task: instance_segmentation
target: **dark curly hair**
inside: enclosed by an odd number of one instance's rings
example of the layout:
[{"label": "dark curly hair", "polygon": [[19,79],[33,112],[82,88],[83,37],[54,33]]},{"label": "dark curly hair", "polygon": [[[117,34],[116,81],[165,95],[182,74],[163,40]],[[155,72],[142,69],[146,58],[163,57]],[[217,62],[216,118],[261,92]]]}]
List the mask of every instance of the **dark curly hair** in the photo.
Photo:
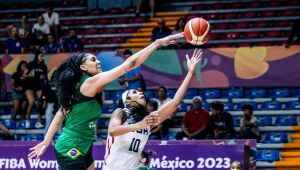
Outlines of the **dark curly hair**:
[{"label": "dark curly hair", "polygon": [[21,61],[20,61],[17,67],[17,69],[16,73],[21,76],[22,76],[22,71],[21,68],[22,70],[22,65],[25,64],[26,64],[26,68],[27,66],[27,62],[23,60]]},{"label": "dark curly hair", "polygon": [[224,104],[222,102],[218,101],[213,101],[211,104],[211,108],[217,110],[221,111],[222,113],[224,110]]},{"label": "dark curly hair", "polygon": [[82,53],[82,54],[75,55],[68,58],[60,64],[55,75],[55,83],[57,91],[57,96],[59,104],[59,105],[67,111],[69,111],[71,107],[72,103],[73,96],[76,90],[77,83],[79,83],[80,79],[84,72],[80,69],[80,65],[85,62],[87,54],[86,53]]},{"label": "dark curly hair", "polygon": [[[44,54],[45,53],[40,50],[37,50],[35,53],[35,57],[33,61],[30,62],[37,64],[38,64],[38,59],[39,55]],[[44,64],[44,62],[43,60],[41,64]]]},{"label": "dark curly hair", "polygon": [[242,109],[243,111],[247,109],[248,110],[249,110],[252,115],[253,111],[253,106],[249,104],[244,104],[242,107]]},{"label": "dark curly hair", "polygon": [[180,28],[179,27],[179,22],[182,21],[183,21],[185,26],[186,22],[186,19],[184,18],[179,18],[177,21],[176,26],[175,24],[175,29],[177,32]]}]

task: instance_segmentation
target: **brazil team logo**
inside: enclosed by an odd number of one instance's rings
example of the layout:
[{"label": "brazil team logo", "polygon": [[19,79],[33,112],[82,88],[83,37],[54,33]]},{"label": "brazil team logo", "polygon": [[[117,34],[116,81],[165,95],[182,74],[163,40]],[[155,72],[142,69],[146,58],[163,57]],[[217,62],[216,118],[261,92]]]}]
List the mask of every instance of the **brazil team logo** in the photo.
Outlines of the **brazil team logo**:
[{"label": "brazil team logo", "polygon": [[67,155],[73,159],[77,158],[80,154],[81,155],[80,151],[78,150],[79,149],[74,148],[70,149],[67,153]]}]

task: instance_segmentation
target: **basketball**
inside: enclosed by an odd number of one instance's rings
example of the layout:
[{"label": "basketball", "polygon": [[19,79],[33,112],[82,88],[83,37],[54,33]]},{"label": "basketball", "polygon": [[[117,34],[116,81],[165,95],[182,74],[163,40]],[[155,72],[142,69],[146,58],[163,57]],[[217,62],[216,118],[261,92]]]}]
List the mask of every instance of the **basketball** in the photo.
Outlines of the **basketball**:
[{"label": "basketball", "polygon": [[210,26],[209,22],[202,18],[193,18],[187,22],[184,29],[184,33],[186,41],[194,45],[202,45],[206,43],[209,40],[211,32]]}]

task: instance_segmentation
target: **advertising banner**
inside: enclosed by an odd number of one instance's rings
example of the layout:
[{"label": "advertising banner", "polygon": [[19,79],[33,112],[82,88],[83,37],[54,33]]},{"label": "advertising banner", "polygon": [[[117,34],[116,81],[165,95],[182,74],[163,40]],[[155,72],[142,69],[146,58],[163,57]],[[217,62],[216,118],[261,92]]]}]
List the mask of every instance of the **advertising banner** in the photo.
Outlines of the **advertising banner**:
[{"label": "advertising banner", "polygon": [[[236,161],[240,162],[244,169],[249,169],[250,151],[248,146],[242,144],[242,142],[230,145],[224,144],[215,145],[206,143],[182,141],[176,142],[151,142],[151,140],[144,150],[149,150],[149,149],[157,153],[150,157],[149,166],[158,170],[187,169],[205,169],[228,170],[233,162]],[[43,156],[38,160],[28,160],[27,156],[29,153],[29,148],[35,145],[37,142],[1,142],[0,149],[0,169],[58,169],[58,166],[54,156],[54,147],[50,146]],[[95,162],[95,169],[101,169],[104,163],[105,144],[95,144],[93,148],[93,155]]]}]

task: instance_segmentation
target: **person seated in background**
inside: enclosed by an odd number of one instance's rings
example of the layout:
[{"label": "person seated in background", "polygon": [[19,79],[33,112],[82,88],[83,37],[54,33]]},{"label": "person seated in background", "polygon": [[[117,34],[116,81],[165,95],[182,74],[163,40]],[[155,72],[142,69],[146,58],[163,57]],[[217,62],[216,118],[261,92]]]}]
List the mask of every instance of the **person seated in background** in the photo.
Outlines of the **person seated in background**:
[{"label": "person seated in background", "polygon": [[[175,26],[175,30],[171,33],[174,34],[179,33],[184,31],[184,28],[186,24],[186,19],[184,18],[179,18],[177,21],[176,25]],[[182,39],[179,39],[175,46],[177,47],[175,48],[183,48],[185,44],[186,45],[187,44],[185,39],[184,38],[180,38]]]},{"label": "person seated in background", "polygon": [[46,102],[44,97],[43,96],[43,91],[45,88],[48,82],[48,78],[47,77],[48,71],[47,66],[44,61],[44,53],[41,51],[36,51],[34,60],[29,63],[28,66],[28,71],[26,75],[27,77],[28,75],[27,81],[31,83],[30,85],[27,85],[25,93],[28,103],[26,117],[25,128],[30,128],[30,118],[32,111],[34,105],[36,105],[38,110],[39,115],[38,116],[38,120],[35,125],[36,128],[43,128],[42,121],[42,115],[44,114],[44,110],[46,106],[45,102]]},{"label": "person seated in background", "polygon": [[44,44],[41,48],[40,50],[46,54],[59,53],[60,53],[60,45],[59,43],[55,41],[54,37],[50,34],[49,33],[47,37],[48,43]]},{"label": "person seated in background", "polygon": [[[43,95],[45,96],[46,104],[47,104],[45,112],[45,117],[46,119],[44,132],[45,136],[47,131],[48,130],[53,119],[56,113],[55,111],[59,109],[59,107],[56,92],[57,94],[57,90],[55,84],[55,76],[57,72],[57,70],[54,70],[50,78],[49,83],[47,83],[45,88],[43,91]],[[60,134],[62,131],[62,126],[61,126],[58,131],[57,133]]]},{"label": "person seated in background", "polygon": [[186,113],[182,119],[182,132],[177,133],[176,138],[178,140],[180,140],[184,138],[193,139],[203,139],[206,137],[207,133],[206,129],[209,122],[209,116],[210,116],[208,112],[202,108],[202,99],[200,96],[196,96],[192,99],[193,103],[193,109],[190,110],[186,112]]},{"label": "person seated in background", "polygon": [[300,44],[300,19],[298,19],[294,21],[292,27],[290,34],[287,41],[285,45],[286,48],[289,48],[292,43],[295,36],[297,37],[296,43],[299,44]]},{"label": "person seated in background", "polygon": [[4,100],[6,97],[6,87],[5,74],[3,70],[2,64],[2,60],[0,58],[0,93],[1,91],[0,96],[0,101]]},{"label": "person seated in background", "polygon": [[226,112],[224,112],[224,104],[218,101],[215,101],[211,103],[211,106],[212,114],[210,118],[209,127],[210,133],[209,133],[207,138],[214,139],[229,139],[233,138],[235,133],[234,130],[232,117],[230,113]]},{"label": "person seated in background", "polygon": [[[119,83],[126,86],[126,89],[137,89],[139,87],[143,88],[143,91],[146,91],[146,86],[143,78],[141,74],[141,67],[139,66],[132,70],[127,72],[124,76],[119,79]],[[123,54],[124,54],[125,58],[126,59],[130,57],[133,54],[130,49],[129,51],[128,49],[126,50],[125,50]]]},{"label": "person seated in background", "polygon": [[31,43],[31,39],[30,38],[32,37],[30,37],[32,29],[32,25],[28,22],[28,16],[25,14],[24,13],[21,17],[21,22],[17,23],[16,22],[16,26],[18,30],[18,34],[20,38],[24,39],[27,46],[28,47],[29,47]]},{"label": "person seated in background", "polygon": [[25,61],[20,61],[17,67],[17,69],[15,73],[14,72],[11,78],[11,88],[13,91],[13,113],[11,116],[11,120],[16,120],[16,116],[20,113],[20,119],[23,121],[26,110],[27,100],[26,102],[25,92],[26,80],[25,73],[27,70],[27,62]]},{"label": "person seated in background", "polygon": [[243,116],[243,117],[240,121],[240,138],[247,139],[255,139],[259,140],[260,138],[259,134],[259,130],[256,121],[256,117],[253,116],[253,108],[251,105],[247,104],[246,104],[242,106]]},{"label": "person seated in background", "polygon": [[25,43],[24,39],[20,38],[18,34],[18,30],[16,26],[10,25],[7,29],[9,36],[10,37],[5,40],[5,53],[8,54],[24,54],[25,50]]},{"label": "person seated in background", "polygon": [[[175,115],[177,112],[177,110],[175,110],[172,115],[167,118],[161,125],[162,125],[161,132],[162,132],[162,136],[163,138],[167,136],[169,132],[169,128],[173,127],[175,125],[175,121],[173,119]],[[158,100],[157,98],[158,104],[158,109],[164,104],[170,101],[172,99],[168,97],[167,96],[167,88],[164,86],[160,86],[158,89]]]},{"label": "person seated in background", "polygon": [[141,13],[141,9],[142,7],[144,2],[147,1],[149,2],[149,5],[151,9],[151,12],[150,17],[154,17],[155,9],[155,0],[138,0],[136,11],[136,15],[139,16],[140,11]]},{"label": "person seated in background", "polygon": [[0,131],[1,129],[4,133],[5,134],[0,133],[0,139],[5,140],[15,140],[15,138],[12,132],[4,126],[1,122],[0,120]]},{"label": "person seated in background", "polygon": [[171,29],[166,26],[165,24],[165,20],[161,18],[162,19],[158,20],[157,24],[159,25],[153,29],[152,32],[151,41],[153,42],[157,39],[159,39],[167,36],[172,34],[172,33]]},{"label": "person seated in background", "polygon": [[[154,137],[154,139],[158,139],[158,140],[162,139],[162,129],[163,125],[161,124],[160,124],[156,126],[151,129],[151,133],[150,137]],[[158,108],[158,103],[156,99],[150,99],[147,103],[146,108],[147,106],[147,111],[150,112],[156,111]]]},{"label": "person seated in background", "polygon": [[46,24],[49,25],[51,34],[54,35],[54,36],[57,41],[60,37],[60,32],[59,19],[59,15],[58,13],[53,11],[53,6],[50,4],[48,4],[45,8],[45,13],[42,15],[44,19]]},{"label": "person seated in background", "polygon": [[65,52],[82,52],[84,50],[84,46],[83,42],[79,39],[77,37],[76,31],[73,29],[71,29],[70,32],[69,36],[71,37],[65,39],[63,43],[63,47]]},{"label": "person seated in background", "polygon": [[40,46],[44,45],[47,41],[46,39],[46,35],[50,34],[50,29],[48,24],[46,23],[45,22],[43,16],[39,15],[37,18],[37,20],[38,22],[34,24],[33,29],[32,27],[33,40],[34,44]]}]

